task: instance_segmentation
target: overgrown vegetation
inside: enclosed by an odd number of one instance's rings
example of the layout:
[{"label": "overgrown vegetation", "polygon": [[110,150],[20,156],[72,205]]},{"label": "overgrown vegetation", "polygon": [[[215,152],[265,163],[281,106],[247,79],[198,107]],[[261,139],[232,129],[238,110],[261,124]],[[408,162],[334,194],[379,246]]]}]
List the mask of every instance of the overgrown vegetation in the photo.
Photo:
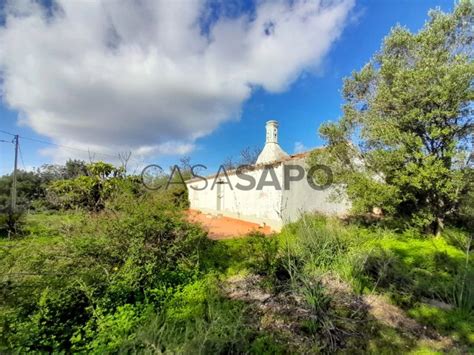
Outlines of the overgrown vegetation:
[{"label": "overgrown vegetation", "polygon": [[[474,351],[474,323],[473,198],[472,169],[468,166],[455,167],[466,122],[465,110],[472,110],[472,75],[472,57],[452,53],[452,45],[470,44],[463,19],[472,23],[472,6],[462,1],[452,16],[435,12],[423,31],[416,35],[397,27],[390,36],[374,62],[346,82],[347,114],[339,124],[325,126],[321,131],[329,140],[330,148],[312,156],[335,165],[337,182],[345,182],[356,211],[367,213],[373,207],[383,206],[384,217],[366,218],[350,217],[344,220],[309,213],[271,237],[252,232],[246,238],[212,241],[201,227],[186,221],[187,191],[178,181],[189,176],[189,160],[183,159],[182,175],[150,177],[154,183],[171,187],[154,191],[144,189],[139,177],[127,175],[125,169],[101,162],[68,161],[65,166],[47,165],[34,172],[18,173],[19,209],[9,209],[11,176],[0,177],[0,353],[169,353],[200,354],[231,353],[270,354],[338,352],[349,353],[466,353]],[[347,141],[358,126],[362,127],[363,157],[360,161],[367,170],[344,170],[340,163],[358,150]],[[434,143],[431,151],[422,138]],[[405,104],[411,98],[416,105]]]},{"label": "overgrown vegetation", "polygon": [[[321,216],[306,215],[298,222],[287,226],[279,235],[268,237],[255,233],[246,238],[224,241],[211,241],[200,227],[186,222],[182,192],[177,184],[167,191],[147,192],[134,177],[114,175],[105,163],[86,167],[85,173],[106,167],[106,173],[89,176],[98,184],[97,189],[82,189],[83,174],[67,180],[74,190],[76,182],[82,194],[95,193],[100,199],[69,199],[70,190],[55,190],[59,197],[73,202],[54,204],[48,200],[31,204],[19,234],[14,237],[5,233],[0,245],[1,302],[0,307],[1,351],[92,352],[262,353],[347,351],[426,350],[465,350],[473,346],[473,290],[472,235],[461,228],[450,227],[439,237],[423,236],[414,229],[399,232],[376,225],[359,225],[349,220],[345,222]],[[420,327],[407,330],[377,317],[370,298],[374,295],[385,295],[384,307],[395,307]],[[67,184],[59,180],[51,180],[44,188],[46,199],[50,188]]]},{"label": "overgrown vegetation", "polygon": [[380,209],[385,215],[397,218],[410,226],[415,225],[429,233],[440,233],[446,221],[459,210],[462,198],[469,189],[471,175],[468,162],[473,124],[473,106],[474,92],[472,83],[474,76],[473,47],[474,39],[472,27],[474,20],[474,6],[471,0],[459,1],[453,13],[449,14],[436,10],[430,11],[430,17],[422,30],[413,34],[407,29],[397,25],[385,39],[381,49],[365,67],[344,81],[343,92],[345,101],[343,118],[335,123],[321,125],[320,134],[328,143],[328,149],[315,151],[311,160],[317,164],[328,164],[333,170],[336,182],[344,183],[355,212],[362,213],[372,212],[373,207]]},{"label": "overgrown vegetation", "polygon": [[[2,350],[30,351],[143,352],[216,353],[255,353],[269,349],[273,352],[361,351],[414,350],[465,350],[474,345],[473,276],[471,237],[460,230],[450,229],[442,237],[426,238],[416,232],[395,232],[377,227],[364,227],[321,216],[306,215],[297,223],[289,225],[278,235],[267,237],[257,234],[236,240],[211,241],[200,227],[188,224],[171,200],[157,194],[138,199],[131,194],[113,200],[99,213],[72,211],[28,215],[23,238],[1,241],[2,302],[1,306]],[[420,326],[410,330],[388,324],[372,312],[372,295],[385,295],[385,306],[397,307]],[[227,290],[236,276],[246,284],[242,295]]]}]

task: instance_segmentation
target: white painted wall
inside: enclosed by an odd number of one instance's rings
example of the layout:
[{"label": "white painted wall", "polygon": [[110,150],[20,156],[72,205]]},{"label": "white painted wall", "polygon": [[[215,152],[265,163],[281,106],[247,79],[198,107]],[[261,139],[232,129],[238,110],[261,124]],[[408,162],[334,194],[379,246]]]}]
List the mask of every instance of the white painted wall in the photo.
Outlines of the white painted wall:
[{"label": "white painted wall", "polygon": [[[299,165],[305,168],[305,157],[301,158],[284,161],[272,167],[282,189],[277,189],[272,186],[265,186],[259,191],[256,187],[249,191],[243,191],[236,188],[237,183],[247,186],[248,182],[241,179],[235,174],[228,174],[232,188],[227,184],[221,184],[221,191],[218,187],[218,184],[214,184],[215,177],[207,178],[207,189],[200,191],[196,191],[192,187],[202,188],[205,184],[202,180],[187,182],[190,204],[192,209],[214,214],[219,214],[271,226],[274,230],[279,230],[284,224],[298,220],[303,212],[316,212],[327,214],[343,215],[350,209],[349,201],[334,201],[330,200],[331,189],[321,191],[313,189],[306,180],[306,169],[304,179],[299,181],[291,181],[288,190],[284,190],[284,165]],[[257,185],[266,168],[259,169],[245,173],[255,178]],[[218,195],[221,196],[220,209],[218,209]],[[227,182],[224,175],[217,180]],[[266,181],[271,181],[271,176],[266,174]]]},{"label": "white painted wall", "polygon": [[[247,186],[248,182],[241,179],[236,174],[229,174],[229,179],[232,186],[232,190],[229,184],[221,184],[221,189],[219,192],[218,184],[214,184],[214,177],[207,178],[208,183],[206,189],[201,191],[194,190],[193,187],[201,188],[206,185],[203,180],[187,182],[190,204],[190,208],[213,214],[220,214],[240,219],[262,224],[266,224],[275,229],[280,229],[282,224],[281,211],[282,192],[271,186],[265,186],[259,191],[256,187],[251,190],[245,191],[235,188],[238,183]],[[264,168],[246,172],[246,174],[254,177],[257,185],[264,172]],[[283,171],[281,164],[272,168],[279,183],[283,182]],[[221,197],[221,209],[218,211],[218,191]],[[221,181],[227,182],[225,176],[217,178]],[[266,181],[270,181],[272,176],[266,175]]]},{"label": "white painted wall", "polygon": [[309,184],[306,179],[306,170],[307,166],[305,162],[305,158],[301,158],[288,161],[283,164],[288,165],[301,165],[305,170],[305,178],[300,181],[289,181],[289,189],[283,191],[282,204],[282,218],[283,224],[293,222],[299,219],[303,213],[312,212],[316,212],[329,215],[343,215],[347,213],[351,206],[347,199],[340,201],[334,200],[331,195],[335,188],[330,188],[323,190],[314,190]]}]

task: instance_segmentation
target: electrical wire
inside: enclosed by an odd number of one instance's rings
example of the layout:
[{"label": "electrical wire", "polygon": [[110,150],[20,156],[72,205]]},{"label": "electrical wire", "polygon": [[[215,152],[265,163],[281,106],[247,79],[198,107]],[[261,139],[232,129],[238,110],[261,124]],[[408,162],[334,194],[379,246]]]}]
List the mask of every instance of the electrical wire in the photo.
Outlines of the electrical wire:
[{"label": "electrical wire", "polygon": [[[104,153],[95,152],[90,150],[81,149],[79,148],[62,145],[38,139],[19,135],[19,138],[30,141],[59,147],[64,149],[68,149],[84,153],[90,154],[94,154],[108,157],[112,158],[117,159],[117,156],[115,155]],[[13,136],[16,136],[13,133],[2,130],[0,130],[0,132]]]},{"label": "electrical wire", "polygon": [[79,148],[62,145],[50,142],[37,139],[23,136],[19,136],[20,138],[39,143],[55,146],[65,149],[68,149],[84,153],[91,154],[95,154],[104,156],[116,159],[118,157],[115,155],[111,155],[111,154],[95,152],[90,150],[81,149]]},{"label": "electrical wire", "polygon": [[10,136],[15,136],[15,134],[2,130],[0,130],[0,132],[1,132],[5,134],[12,135]]}]

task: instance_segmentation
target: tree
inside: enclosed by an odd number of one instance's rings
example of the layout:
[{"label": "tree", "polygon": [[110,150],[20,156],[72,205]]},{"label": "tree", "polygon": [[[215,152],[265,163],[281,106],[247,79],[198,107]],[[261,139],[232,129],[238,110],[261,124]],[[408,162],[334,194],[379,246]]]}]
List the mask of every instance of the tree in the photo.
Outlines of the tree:
[{"label": "tree", "polygon": [[249,146],[241,150],[240,155],[240,165],[251,165],[255,164],[262,149],[256,146],[251,147]]},{"label": "tree", "polygon": [[104,208],[106,199],[111,196],[112,193],[119,188],[120,184],[125,179],[125,171],[123,167],[117,168],[111,164],[100,162],[97,162],[86,165],[86,171],[87,175],[78,175],[74,178],[54,180],[48,185],[47,193],[49,202],[54,206],[67,209],[76,208],[85,208],[93,211],[97,211]]},{"label": "tree", "polygon": [[261,151],[260,147],[254,146],[252,147],[248,146],[240,151],[239,159],[234,159],[234,156],[229,156],[224,160],[223,165],[226,170],[231,170],[235,169],[240,166],[245,165],[251,165],[255,164]]},{"label": "tree", "polygon": [[[18,170],[17,175],[17,204],[22,208],[28,208],[32,200],[36,199],[42,196],[43,192],[41,186],[41,180],[38,175],[33,172]],[[6,211],[10,208],[11,200],[12,174],[6,175],[0,177],[0,211]]]},{"label": "tree", "polygon": [[347,193],[356,212],[367,212],[379,206],[385,214],[404,218],[430,232],[438,234],[442,230],[445,219],[457,211],[461,197],[468,187],[466,160],[468,153],[468,137],[473,134],[473,81],[474,77],[473,42],[474,5],[469,1],[460,1],[453,13],[447,14],[437,10],[430,11],[428,20],[422,30],[413,34],[407,29],[397,25],[385,39],[381,49],[361,70],[345,80],[343,88],[344,99],[343,116],[337,123],[327,123],[321,126],[320,134],[327,142],[327,149],[315,151],[310,158],[310,163],[325,163],[332,167],[336,182],[345,184]]},{"label": "tree", "polygon": [[85,162],[81,160],[77,160],[69,159],[65,165],[49,164],[45,164],[40,167],[37,172],[43,184],[47,184],[55,180],[68,179],[72,179],[77,177],[82,176],[87,174],[87,167]]}]

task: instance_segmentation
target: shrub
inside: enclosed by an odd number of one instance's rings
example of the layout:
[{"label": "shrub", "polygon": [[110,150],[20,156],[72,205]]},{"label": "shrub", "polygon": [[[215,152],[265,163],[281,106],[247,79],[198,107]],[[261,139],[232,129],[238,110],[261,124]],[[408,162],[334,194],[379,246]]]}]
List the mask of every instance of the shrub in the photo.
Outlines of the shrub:
[{"label": "shrub", "polygon": [[[153,308],[138,304],[134,305],[130,304],[126,304],[123,306],[118,306],[114,313],[99,314],[98,318],[95,325],[95,329],[91,329],[86,326],[75,333],[72,339],[72,343],[81,344],[83,334],[91,333],[90,334],[92,340],[86,345],[87,352],[96,353],[114,353],[119,351],[124,345],[135,341],[136,330],[147,318],[151,313]],[[73,344],[73,350],[84,350],[81,348],[75,349]]]},{"label": "shrub", "polygon": [[[85,217],[85,222],[59,236],[52,234],[36,238],[28,238],[12,247],[0,264],[1,272],[13,275],[2,281],[7,296],[1,306],[0,319],[6,349],[21,351],[98,351],[114,351],[125,343],[133,340],[132,334],[145,320],[146,306],[162,307],[173,293],[195,280],[201,272],[200,258],[203,253],[213,243],[198,226],[187,223],[179,211],[167,207],[169,202],[151,198],[128,203],[116,203],[120,208]],[[8,325],[14,323],[15,329]]]},{"label": "shrub", "polygon": [[263,275],[273,275],[276,269],[276,265],[278,261],[278,249],[279,247],[277,238],[274,236],[266,236],[260,232],[254,232],[248,235],[248,242],[246,245],[246,249],[244,252],[249,258],[249,268],[256,273]]},{"label": "shrub", "polygon": [[5,236],[9,237],[18,236],[22,233],[24,227],[24,223],[25,213],[23,209],[19,207],[15,212],[11,212],[8,208],[0,211],[0,237]]},{"label": "shrub", "polygon": [[114,167],[113,165],[101,162],[98,162],[87,165],[87,175],[82,175],[71,179],[55,180],[50,183],[47,190],[47,198],[51,205],[60,208],[67,209],[82,208],[94,211],[101,210],[104,206],[106,201],[111,195],[120,186],[120,182],[124,179],[124,173],[123,169]]}]

